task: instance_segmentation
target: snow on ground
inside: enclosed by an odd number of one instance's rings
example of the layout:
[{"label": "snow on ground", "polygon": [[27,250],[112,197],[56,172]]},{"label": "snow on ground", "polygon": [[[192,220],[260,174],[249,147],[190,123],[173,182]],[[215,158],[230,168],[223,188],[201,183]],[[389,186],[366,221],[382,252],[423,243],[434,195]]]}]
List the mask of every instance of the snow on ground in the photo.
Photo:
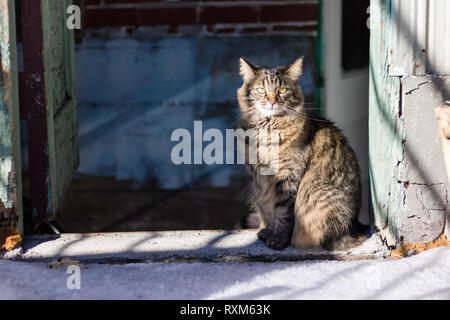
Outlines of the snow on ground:
[{"label": "snow on ground", "polygon": [[310,261],[263,263],[147,263],[116,265],[92,264],[81,270],[81,290],[69,290],[66,286],[67,279],[72,275],[66,273],[66,269],[49,269],[46,263],[36,263],[0,260],[0,299],[450,299],[450,246],[431,250],[404,260],[340,261]]}]

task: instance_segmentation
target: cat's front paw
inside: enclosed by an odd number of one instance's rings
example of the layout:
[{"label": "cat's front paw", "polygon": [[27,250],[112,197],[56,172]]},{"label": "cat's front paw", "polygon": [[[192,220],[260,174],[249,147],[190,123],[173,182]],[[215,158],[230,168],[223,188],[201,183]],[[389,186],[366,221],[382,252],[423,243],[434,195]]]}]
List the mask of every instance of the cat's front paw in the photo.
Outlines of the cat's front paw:
[{"label": "cat's front paw", "polygon": [[257,236],[259,237],[257,238],[265,242],[268,237],[272,235],[273,231],[266,228],[267,229],[262,229],[258,232]]},{"label": "cat's front paw", "polygon": [[288,246],[289,244],[289,240],[284,237],[278,235],[274,235],[273,231],[269,229],[266,228],[259,231],[257,235],[259,239],[266,243],[266,245],[270,248],[274,250],[282,250]]},{"label": "cat's front paw", "polygon": [[274,250],[282,250],[288,246],[289,245],[289,241],[283,237],[274,235],[270,235],[265,241],[268,247]]}]

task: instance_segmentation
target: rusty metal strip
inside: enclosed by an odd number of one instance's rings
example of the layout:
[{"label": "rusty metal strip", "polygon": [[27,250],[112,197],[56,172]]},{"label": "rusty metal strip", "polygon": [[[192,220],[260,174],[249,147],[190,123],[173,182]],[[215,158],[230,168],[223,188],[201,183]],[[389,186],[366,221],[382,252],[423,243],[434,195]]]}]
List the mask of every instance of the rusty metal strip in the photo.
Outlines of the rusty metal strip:
[{"label": "rusty metal strip", "polygon": [[24,68],[26,72],[35,72],[42,73],[44,72],[43,57],[43,34],[42,25],[41,4],[41,0],[30,1],[28,0],[21,0],[21,12],[22,18],[21,22],[22,28],[23,50]]},{"label": "rusty metal strip", "polygon": [[48,131],[46,105],[44,67],[43,34],[41,8],[41,0],[21,0],[21,22],[22,28],[24,71],[20,76],[20,112],[22,118],[27,120],[28,145],[30,192],[32,209],[33,223],[38,224],[47,220],[50,207],[50,183],[49,174]]},{"label": "rusty metal strip", "polygon": [[19,75],[20,99],[21,103],[20,108],[20,118],[28,120],[29,119],[45,119],[46,115],[45,110],[45,105],[44,86],[43,73],[24,72],[20,72]]}]

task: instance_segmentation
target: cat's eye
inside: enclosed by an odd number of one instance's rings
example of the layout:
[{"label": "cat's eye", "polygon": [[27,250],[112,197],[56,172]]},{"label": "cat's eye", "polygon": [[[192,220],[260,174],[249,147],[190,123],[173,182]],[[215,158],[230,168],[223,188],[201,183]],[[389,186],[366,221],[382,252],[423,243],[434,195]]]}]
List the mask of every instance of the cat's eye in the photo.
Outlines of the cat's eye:
[{"label": "cat's eye", "polygon": [[283,87],[282,87],[278,89],[278,92],[281,94],[285,94],[287,92],[287,88]]},{"label": "cat's eye", "polygon": [[266,92],[267,91],[263,88],[257,88],[256,91],[260,94],[265,94]]}]

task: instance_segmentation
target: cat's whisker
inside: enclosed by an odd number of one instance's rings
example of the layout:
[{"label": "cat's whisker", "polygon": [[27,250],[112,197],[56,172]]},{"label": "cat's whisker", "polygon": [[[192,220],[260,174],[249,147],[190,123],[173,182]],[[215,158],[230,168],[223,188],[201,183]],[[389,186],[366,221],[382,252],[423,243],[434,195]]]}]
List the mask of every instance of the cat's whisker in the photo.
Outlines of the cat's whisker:
[{"label": "cat's whisker", "polygon": [[256,113],[256,111],[252,111],[254,112],[250,112],[242,116],[244,118],[246,118]]},{"label": "cat's whisker", "polygon": [[247,117],[255,113],[256,111],[256,107],[250,107],[248,111],[241,113],[239,117]]},{"label": "cat's whisker", "polygon": [[285,106],[285,110],[286,109],[293,113],[294,114],[299,114],[298,111],[297,111],[291,107]]},{"label": "cat's whisker", "polygon": [[311,117],[306,114],[300,113],[297,111],[288,106],[284,106],[286,107],[284,108],[288,110],[293,113],[290,114],[295,114],[297,116],[301,118],[306,119],[317,122],[327,123],[331,123],[327,120],[323,120]]},{"label": "cat's whisker", "polygon": [[227,108],[229,109],[224,109],[224,111],[238,111],[241,109],[237,108]]},{"label": "cat's whisker", "polygon": [[243,113],[246,113],[247,112],[256,110],[256,107],[249,107],[248,109],[243,111]]},{"label": "cat's whisker", "polygon": [[295,114],[291,109],[287,108],[284,108],[284,111],[288,114],[294,116],[296,116],[296,112]]},{"label": "cat's whisker", "polygon": [[245,113],[240,114],[237,118],[236,116],[234,123],[233,121],[233,126],[237,124],[241,119],[246,118],[247,118],[252,115],[256,113],[256,108],[253,108],[253,109]]},{"label": "cat's whisker", "polygon": [[289,106],[285,106],[285,108],[289,109],[289,110],[297,112],[294,108],[295,107]]},{"label": "cat's whisker", "polygon": [[328,123],[329,124],[330,122],[331,121],[318,119],[317,118],[313,118],[300,114],[299,115],[299,116],[312,121],[324,123]]}]

